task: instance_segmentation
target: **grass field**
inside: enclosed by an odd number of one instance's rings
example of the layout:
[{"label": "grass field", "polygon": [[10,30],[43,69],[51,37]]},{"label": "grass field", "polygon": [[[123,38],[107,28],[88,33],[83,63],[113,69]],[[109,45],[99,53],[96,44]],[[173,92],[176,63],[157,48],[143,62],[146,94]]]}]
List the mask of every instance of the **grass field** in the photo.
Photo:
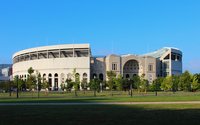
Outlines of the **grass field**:
[{"label": "grass field", "polygon": [[[66,106],[62,105],[57,105],[53,106],[47,105],[39,105],[35,106],[31,105],[11,106],[0,106],[0,125],[54,125],[58,124],[75,125],[138,125],[142,125],[146,124],[151,125],[178,125],[176,124],[186,125],[190,124],[192,125],[196,125],[200,124],[200,104],[168,104],[162,105],[158,104],[156,105],[70,105]],[[73,93],[64,93],[52,92],[47,95],[44,93],[40,93],[40,98],[37,98],[37,93],[20,93],[20,98],[16,100],[16,93],[12,93],[11,98],[8,93],[0,93],[0,103],[28,103],[32,102],[41,103],[39,102],[45,103],[54,102],[52,103],[75,102],[82,102],[86,103],[95,102],[151,102],[184,101],[200,101],[200,92],[193,93],[191,92],[179,92],[175,93],[169,92],[159,92],[158,96],[154,96],[153,92],[146,93],[148,94],[134,92],[133,97],[130,97],[127,92],[114,92],[112,97],[109,92],[98,93],[97,97],[93,97],[93,92],[88,92],[85,94],[82,92],[78,92],[79,97],[75,97]]]},{"label": "grass field", "polygon": [[200,101],[200,92],[193,93],[191,92],[176,92],[175,94],[171,92],[162,92],[158,93],[158,96],[155,96],[153,92],[150,92],[146,94],[142,93],[139,94],[135,92],[134,94],[133,92],[133,97],[124,92],[123,93],[115,92],[114,91],[114,96],[111,96],[109,92],[98,93],[97,97],[95,97],[93,96],[93,92],[90,91],[85,94],[82,93],[84,92],[79,92],[78,95],[80,96],[76,97],[75,97],[73,92],[71,93],[64,93],[52,92],[47,95],[44,94],[46,93],[40,93],[40,98],[37,98],[37,93],[20,93],[20,98],[18,99],[16,99],[16,93],[13,93],[11,97],[10,98],[8,93],[1,93],[0,96],[0,103],[4,103],[21,102],[25,103],[32,102],[41,102],[45,103],[54,102],[52,103],[61,102],[156,102],[179,101]]},{"label": "grass field", "polygon": [[116,105],[88,105],[86,106],[0,106],[0,125],[54,125],[58,124],[75,125],[136,125],[142,125],[146,124],[151,125],[180,125],[178,124],[185,125],[196,125],[200,124],[200,105],[136,105],[132,106],[132,105],[128,106]]}]

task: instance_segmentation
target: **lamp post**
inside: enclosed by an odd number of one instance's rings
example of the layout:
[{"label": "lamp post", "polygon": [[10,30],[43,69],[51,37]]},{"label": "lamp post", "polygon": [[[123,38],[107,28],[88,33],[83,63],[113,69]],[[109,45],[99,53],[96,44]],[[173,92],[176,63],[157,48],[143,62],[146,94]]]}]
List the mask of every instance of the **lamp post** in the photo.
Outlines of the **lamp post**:
[{"label": "lamp post", "polygon": [[130,85],[131,97],[133,96],[132,89],[132,84],[130,84]]},{"label": "lamp post", "polygon": [[9,95],[11,98],[11,82],[9,78]]},{"label": "lamp post", "polygon": [[102,82],[100,84],[101,92],[103,91],[103,87],[102,89],[103,85]]},{"label": "lamp post", "polygon": [[19,91],[18,88],[18,75],[16,76],[17,82],[17,98],[19,98],[18,91]]},{"label": "lamp post", "polygon": [[131,98],[133,96],[132,89],[132,84],[130,79],[128,79],[128,80],[130,84],[130,92]]},{"label": "lamp post", "polygon": [[38,97],[39,99],[39,86],[38,77],[37,79],[37,87]]}]

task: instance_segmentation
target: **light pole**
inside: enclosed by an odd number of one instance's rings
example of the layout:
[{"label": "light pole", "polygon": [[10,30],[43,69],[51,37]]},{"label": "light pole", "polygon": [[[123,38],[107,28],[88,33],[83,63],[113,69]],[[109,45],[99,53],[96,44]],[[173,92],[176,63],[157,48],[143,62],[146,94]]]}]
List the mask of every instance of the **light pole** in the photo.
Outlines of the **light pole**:
[{"label": "light pole", "polygon": [[38,99],[39,97],[39,86],[38,77],[37,80],[37,85],[38,95]]},{"label": "light pole", "polygon": [[102,89],[103,85],[102,82],[100,84],[101,92],[103,91],[103,87]]},{"label": "light pole", "polygon": [[18,88],[18,75],[16,76],[17,82],[17,98],[19,98],[18,91],[19,91]]},{"label": "light pole", "polygon": [[132,89],[132,84],[130,84],[131,96],[132,97],[133,96]]},{"label": "light pole", "polygon": [[9,95],[11,98],[11,82],[9,78]]}]

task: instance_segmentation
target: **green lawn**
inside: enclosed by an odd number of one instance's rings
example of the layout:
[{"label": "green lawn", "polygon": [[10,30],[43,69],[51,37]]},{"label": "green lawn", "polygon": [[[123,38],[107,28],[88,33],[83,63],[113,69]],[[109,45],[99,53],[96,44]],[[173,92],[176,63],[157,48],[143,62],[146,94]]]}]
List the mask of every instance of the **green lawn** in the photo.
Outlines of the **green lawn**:
[{"label": "green lawn", "polygon": [[133,105],[124,106],[118,105],[103,105],[71,106],[0,106],[0,125],[54,125],[58,124],[75,125],[136,125],[142,125],[146,124],[151,125],[181,125],[200,125],[200,105],[188,105]]},{"label": "green lawn", "polygon": [[191,92],[178,92],[174,94],[171,92],[162,92],[158,93],[158,96],[154,96],[154,93],[150,92],[146,94],[142,94],[142,93],[139,94],[135,92],[133,96],[133,97],[124,92],[122,94],[118,92],[114,92],[114,96],[111,96],[109,92],[98,93],[97,97],[95,97],[93,96],[93,92],[88,92],[85,94],[82,93],[84,92],[79,92],[78,95],[80,96],[76,97],[75,98],[74,93],[63,93],[53,92],[46,95],[44,94],[46,93],[40,93],[40,98],[37,98],[37,93],[27,93],[20,93],[20,98],[18,99],[16,99],[16,93],[13,93],[11,97],[7,96],[10,94],[6,93],[1,93],[0,96],[0,103],[5,103],[5,102],[9,103],[16,102],[22,102],[26,103],[31,102],[44,102],[42,103],[49,102],[95,102],[155,102],[166,101],[164,102],[171,101],[200,101],[200,92],[193,93]]},{"label": "green lawn", "polygon": [[[0,125],[54,125],[58,124],[75,125],[134,125],[136,124],[141,125],[145,124],[162,125],[178,125],[176,124],[186,125],[190,124],[192,125],[196,125],[200,124],[200,104],[172,104],[170,105],[83,105],[65,106],[61,105],[53,106],[12,106],[0,106]],[[158,93],[158,96],[154,96],[154,93],[148,92],[147,94],[134,92],[134,96],[131,98],[127,92],[113,92],[113,97],[108,90],[107,92],[99,93],[98,92],[97,97],[93,97],[93,92],[88,92],[85,94],[82,92],[78,92],[79,97],[74,97],[74,93],[66,93],[52,92],[47,95],[44,93],[40,93],[40,99],[37,98],[37,93],[20,93],[20,98],[16,100],[16,93],[13,93],[10,98],[8,93],[0,93],[0,103],[18,103],[41,102],[45,103],[52,102],[56,103],[63,102],[83,102],[87,103],[92,102],[148,102],[171,101],[200,101],[200,92],[193,93],[191,92],[179,92],[175,93],[169,92],[162,92]]]}]

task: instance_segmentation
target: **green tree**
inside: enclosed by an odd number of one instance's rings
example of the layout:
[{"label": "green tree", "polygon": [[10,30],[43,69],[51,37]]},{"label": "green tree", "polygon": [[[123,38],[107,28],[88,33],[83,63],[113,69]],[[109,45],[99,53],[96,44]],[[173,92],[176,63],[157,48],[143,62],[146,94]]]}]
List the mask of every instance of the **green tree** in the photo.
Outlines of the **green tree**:
[{"label": "green tree", "polygon": [[88,86],[87,79],[83,79],[81,82],[81,86],[84,91],[84,95],[85,94],[85,90],[86,91]]},{"label": "green tree", "polygon": [[13,87],[14,87],[14,85],[12,81],[0,81],[0,90],[3,90],[5,92],[10,92],[10,88]]},{"label": "green tree", "polygon": [[136,88],[138,93],[140,92],[141,80],[140,76],[137,75],[132,77],[134,88]]},{"label": "green tree", "polygon": [[73,89],[73,84],[71,79],[66,79],[67,86],[66,87],[67,91],[70,91],[71,92],[72,87]]},{"label": "green tree", "polygon": [[29,73],[27,80],[27,88],[31,91],[35,89],[36,87],[36,77],[34,74],[33,76],[34,70],[31,66],[28,70],[28,75]]},{"label": "green tree", "polygon": [[178,91],[178,87],[180,80],[180,76],[176,75],[174,76],[172,76],[172,90],[174,94],[176,91]]},{"label": "green tree", "polygon": [[179,88],[182,90],[187,91],[191,91],[191,80],[192,82],[191,73],[190,75],[189,71],[185,71],[180,77]]},{"label": "green tree", "polygon": [[193,75],[196,76],[199,84],[200,82],[200,73],[197,73]]},{"label": "green tree", "polygon": [[41,75],[37,70],[36,75],[37,85],[38,97],[39,99],[39,94],[42,88],[42,79]]},{"label": "green tree", "polygon": [[62,91],[64,91],[66,87],[65,83],[61,83],[61,85],[60,86]]},{"label": "green tree", "polygon": [[122,75],[118,75],[117,78],[114,79],[116,85],[116,89],[119,91],[122,91],[123,87],[122,82],[123,82],[122,77]]},{"label": "green tree", "polygon": [[14,79],[14,86],[16,87],[17,91],[17,98],[19,98],[19,91],[20,91],[22,86],[24,83],[25,82],[21,79],[19,79],[19,76],[15,76]]},{"label": "green tree", "polygon": [[100,84],[101,80],[97,78],[95,78],[91,80],[89,85],[91,90],[95,91],[94,92],[94,96],[96,97],[96,91],[99,91],[100,87]]},{"label": "green tree", "polygon": [[43,79],[42,85],[41,88],[44,89],[45,89],[45,94],[48,95],[49,89],[49,83],[47,82],[48,81]]},{"label": "green tree", "polygon": [[163,78],[162,77],[158,77],[158,78],[154,80],[152,84],[150,85],[150,89],[155,92],[155,96],[159,95],[156,93],[161,90],[161,83],[163,82]]},{"label": "green tree", "polygon": [[146,94],[149,87],[149,83],[148,80],[144,79],[142,79],[141,82],[141,90]]},{"label": "green tree", "polygon": [[79,90],[80,82],[80,76],[77,72],[76,74],[76,69],[74,69],[73,72],[74,82],[72,82],[74,88],[75,96],[78,96],[77,91]]},{"label": "green tree", "polygon": [[28,70],[28,74],[31,75],[34,73],[34,70],[31,66]]},{"label": "green tree", "polygon": [[126,78],[124,79],[122,79],[122,88],[125,92],[129,90],[130,88],[130,83],[128,79]]},{"label": "green tree", "polygon": [[172,77],[171,76],[167,76],[167,78],[166,76],[161,84],[161,87],[164,91],[168,91],[172,89]]},{"label": "green tree", "polygon": [[195,74],[192,79],[192,89],[193,91],[197,91],[198,90],[200,86],[198,82],[198,78]]},{"label": "green tree", "polygon": [[107,75],[108,81],[107,81],[109,88],[111,92],[112,97],[113,96],[112,89],[113,91],[114,81],[115,77],[116,79],[116,73],[112,71],[107,71]]},{"label": "green tree", "polygon": [[[143,75],[140,77],[140,88],[143,92],[147,93],[148,87],[149,89],[149,84],[148,80],[145,79],[145,74],[141,74]],[[139,84],[139,83],[138,82],[138,84]],[[137,84],[137,86],[138,86],[138,85]]]}]

